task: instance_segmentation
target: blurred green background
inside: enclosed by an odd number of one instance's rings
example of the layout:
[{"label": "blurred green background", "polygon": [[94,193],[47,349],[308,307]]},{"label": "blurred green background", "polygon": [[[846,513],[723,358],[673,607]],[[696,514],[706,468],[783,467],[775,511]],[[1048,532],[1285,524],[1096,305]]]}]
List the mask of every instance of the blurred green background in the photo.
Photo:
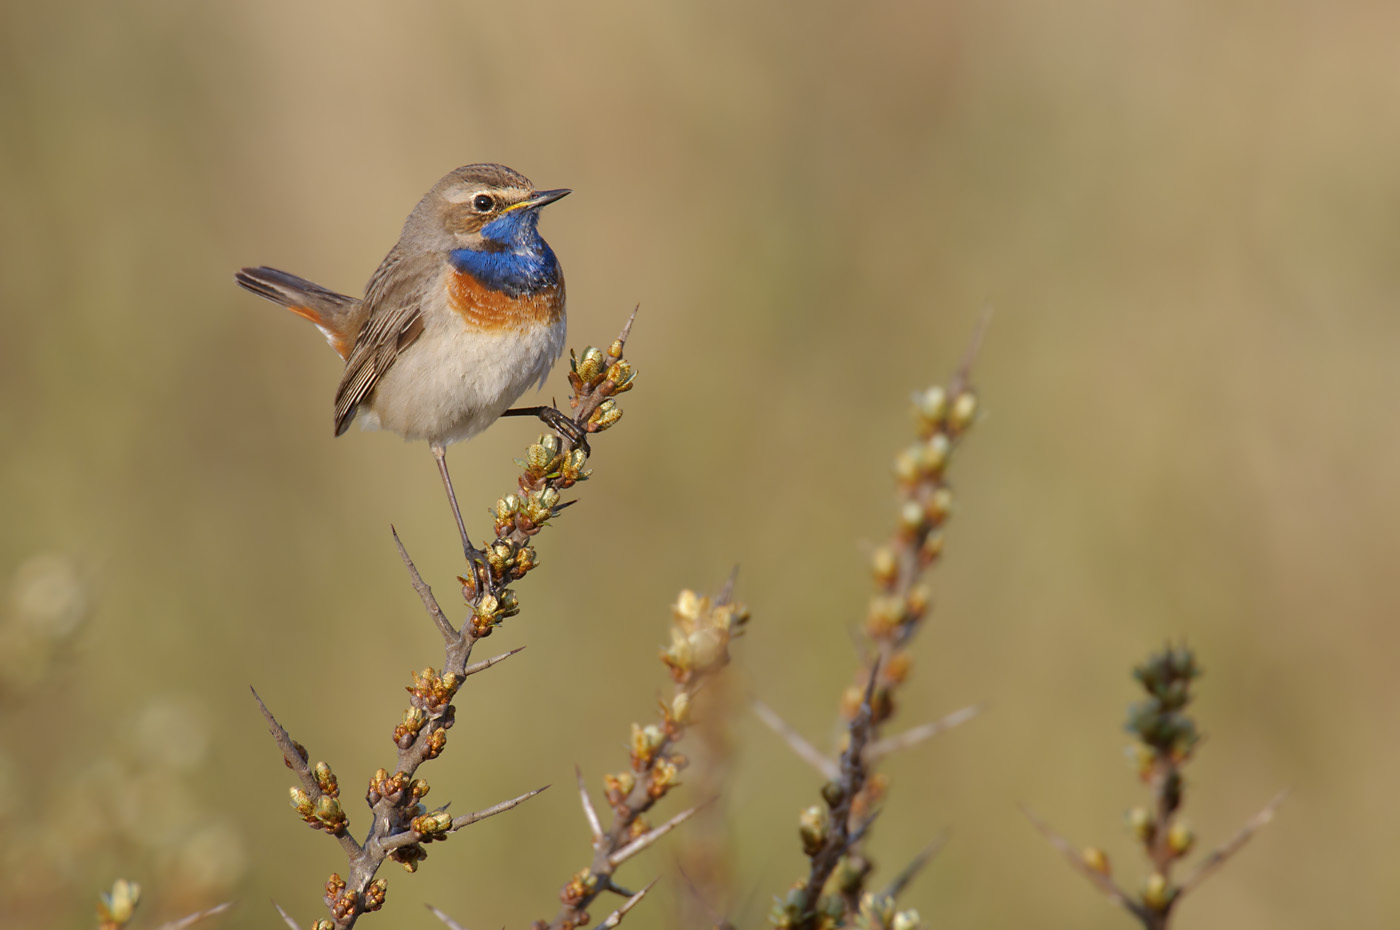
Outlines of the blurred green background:
[{"label": "blurred green background", "polygon": [[[1092,0],[847,4],[294,3],[54,2],[0,6],[0,576],[1,916],[7,926],[91,927],[94,898],[120,875],[147,887],[143,927],[231,896],[242,902],[219,926],[270,927],[272,898],[308,924],[341,853],[288,810],[286,773],[247,692],[250,683],[356,799],[372,770],[387,763],[408,673],[442,656],[390,544],[391,521],[448,605],[460,555],[429,453],[382,434],[332,438],[330,399],[340,366],[310,326],[232,286],[236,267],[265,262],[358,294],[423,190],[456,165],[493,159],[576,195],[547,212],[543,228],[569,275],[571,344],[607,343],[635,302],[643,305],[629,353],[641,374],[619,429],[600,439],[582,502],[538,541],[544,568],[520,587],[525,612],[486,645],[529,650],[470,686],[430,798],[466,812],[547,782],[556,790],[439,846],[416,877],[391,870],[386,926],[437,926],[421,905],[432,901],[471,927],[518,926],[556,911],[558,888],[590,855],[570,781],[623,767],[629,722],[648,719],[667,681],[655,657],[678,588],[717,589],[734,563],[755,624],[739,647],[729,700],[760,696],[816,741],[827,740],[868,591],[862,546],[892,527],[890,456],[909,439],[908,392],[948,376],[986,306],[996,313],[976,374],[986,416],[953,465],[958,509],[899,723],[909,725],[982,701],[983,717],[891,763],[892,792],[871,849],[889,875],[944,827],[952,841],[906,898],[937,926],[1127,926],[1129,921],[1060,862],[1015,809],[1024,801],[1077,842],[1104,844],[1130,888],[1142,873],[1120,818],[1143,795],[1123,754],[1129,667],[1169,637],[1187,637],[1207,668],[1187,811],[1205,847],[1224,839],[1281,787],[1294,789],[1277,822],[1180,909],[1182,927],[1396,926],[1397,602],[1400,346],[1400,6],[1380,3],[1105,3]],[[723,810],[736,882],[716,908],[749,927],[803,870],[795,822],[818,780],[749,715],[738,712]],[[452,455],[459,491],[479,532],[536,427],[508,420]],[[628,926],[677,926],[674,844],[623,870],[628,884],[664,879]]]}]

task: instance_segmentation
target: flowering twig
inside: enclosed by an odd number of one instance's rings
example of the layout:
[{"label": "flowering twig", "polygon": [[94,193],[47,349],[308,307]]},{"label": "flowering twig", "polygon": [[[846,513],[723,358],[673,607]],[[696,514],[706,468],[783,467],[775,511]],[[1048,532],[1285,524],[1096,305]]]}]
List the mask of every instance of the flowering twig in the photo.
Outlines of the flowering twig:
[{"label": "flowering twig", "polygon": [[[871,564],[876,590],[867,614],[864,631],[867,642],[854,680],[844,693],[845,745],[838,762],[825,757],[767,708],[759,705],[759,715],[828,780],[822,790],[822,804],[809,807],[801,815],[799,831],[810,865],[808,873],[772,910],[772,923],[786,930],[811,930],[860,922],[871,929],[918,926],[917,913],[895,911],[892,895],[869,895],[864,888],[872,866],[861,850],[885,790],[885,779],[873,770],[874,763],[889,753],[915,744],[975,716],[977,708],[967,708],[894,737],[882,738],[881,730],[895,712],[895,692],[908,676],[912,662],[907,649],[926,615],[930,597],[920,578],[942,555],[944,525],[952,510],[952,492],[944,476],[952,454],[977,417],[977,399],[970,386],[970,370],[982,333],[981,328],[947,388],[934,387],[913,396],[918,441],[895,458],[895,470],[900,500],[898,527],[889,542],[875,549]],[[905,882],[896,882],[891,887],[901,891]]]},{"label": "flowering twig", "polygon": [[1271,820],[1287,793],[1280,793],[1225,844],[1207,856],[1185,880],[1177,884],[1172,881],[1172,869],[1194,846],[1194,833],[1179,814],[1184,801],[1184,779],[1180,770],[1201,740],[1194,720],[1184,712],[1192,699],[1191,685],[1202,674],[1192,651],[1184,646],[1168,647],[1134,670],[1134,676],[1147,693],[1148,700],[1132,705],[1126,728],[1138,738],[1132,749],[1137,761],[1139,777],[1152,791],[1152,804],[1131,809],[1126,820],[1152,868],[1138,895],[1130,895],[1113,880],[1108,856],[1096,846],[1079,851],[1023,806],[1023,813],[1069,863],[1108,897],[1129,912],[1148,930],[1166,930],[1178,902],[1242,847],[1261,828]]},{"label": "flowering twig", "polygon": [[728,664],[730,642],[742,633],[749,617],[747,609],[723,596],[717,601],[683,590],[674,608],[670,646],[660,653],[674,683],[672,696],[660,704],[660,722],[644,726],[632,724],[630,769],[604,777],[606,799],[613,815],[611,824],[605,829],[580,777],[581,803],[592,834],[593,856],[590,865],[573,876],[561,891],[562,907],[551,921],[535,921],[534,930],[574,930],[592,921],[587,909],[603,891],[612,891],[629,898],[602,926],[615,926],[647,889],[634,895],[612,881],[617,868],[696,813],[699,807],[689,808],[654,829],[649,826],[644,815],[679,782],[679,773],[689,762],[676,748],[691,723],[691,705],[702,684]]},{"label": "flowering twig", "polygon": [[469,663],[473,647],[521,609],[511,586],[540,564],[531,540],[570,504],[561,500],[562,492],[589,478],[586,436],[606,430],[622,417],[615,398],[633,387],[634,372],[622,356],[635,312],[607,351],[591,347],[570,358],[571,417],[551,408],[539,416],[556,428],[526,449],[516,489],[496,503],[493,541],[485,547],[485,558],[459,579],[467,613],[460,625],[454,625],[417,569],[395,531],[393,537],[412,586],[445,646],[441,669],[425,668],[411,676],[410,706],[391,735],[397,751],[392,770],[382,767],[370,778],[366,799],[372,816],[364,839],[358,842],[349,832],[349,817],[341,806],[339,782],[326,762],[310,763],[307,749],[292,739],[258,698],[272,736],[301,785],[290,790],[292,805],[306,823],[335,837],[347,858],[348,875],[331,874],[323,896],[331,917],[315,922],[313,930],[347,930],[362,914],[382,907],[388,885],[374,876],[385,860],[393,860],[412,873],[427,854],[425,846],[480,820],[512,808],[542,791],[538,789],[475,813],[453,818],[443,807],[430,810],[421,802],[430,790],[427,782],[415,776],[420,766],[442,754],[456,717],[455,697],[466,680],[517,653],[517,649],[477,663]]}]

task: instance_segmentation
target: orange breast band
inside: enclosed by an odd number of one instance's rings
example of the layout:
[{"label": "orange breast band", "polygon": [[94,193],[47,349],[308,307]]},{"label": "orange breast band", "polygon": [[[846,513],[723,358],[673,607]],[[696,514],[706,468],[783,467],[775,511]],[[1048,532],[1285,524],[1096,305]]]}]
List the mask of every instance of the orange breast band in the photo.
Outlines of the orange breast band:
[{"label": "orange breast band", "polygon": [[447,286],[452,307],[469,326],[489,331],[495,331],[552,324],[560,319],[564,304],[564,287],[562,282],[533,294],[512,297],[502,291],[487,288],[468,272],[453,270],[448,273]]}]

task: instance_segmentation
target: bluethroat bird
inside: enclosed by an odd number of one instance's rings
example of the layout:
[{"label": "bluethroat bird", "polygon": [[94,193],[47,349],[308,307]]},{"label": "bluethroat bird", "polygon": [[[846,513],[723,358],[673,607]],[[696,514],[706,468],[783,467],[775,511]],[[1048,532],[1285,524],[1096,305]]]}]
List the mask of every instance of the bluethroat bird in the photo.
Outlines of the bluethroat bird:
[{"label": "bluethroat bird", "polygon": [[[543,382],[563,350],[566,326],[564,278],[555,254],[536,229],[541,208],[571,193],[568,189],[537,191],[525,176],[498,164],[475,164],[453,170],[434,185],[408,216],[399,240],[370,279],[362,300],[332,291],[297,276],[267,267],[243,268],[234,278],[241,287],[286,307],[315,325],[346,364],[334,398],[334,433],[341,436],[357,418],[364,428],[390,430],[409,440],[428,440],[450,501],[469,562],[480,558],[465,529],[445,460],[446,445],[475,436],[504,414],[529,385]],[[565,418],[552,406],[510,410],[509,415],[533,415],[560,426]]]}]

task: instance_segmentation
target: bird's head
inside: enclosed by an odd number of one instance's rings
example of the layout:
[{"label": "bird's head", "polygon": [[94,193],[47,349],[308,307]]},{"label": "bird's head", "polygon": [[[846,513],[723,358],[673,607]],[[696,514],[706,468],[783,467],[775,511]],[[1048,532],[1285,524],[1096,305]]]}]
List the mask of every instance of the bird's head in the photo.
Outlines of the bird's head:
[{"label": "bird's head", "polygon": [[410,216],[404,231],[405,240],[413,239],[426,248],[457,250],[526,252],[536,250],[544,246],[536,230],[539,210],[571,192],[567,189],[536,191],[528,179],[508,167],[492,164],[480,164],[462,167],[448,174],[433,187]]}]

